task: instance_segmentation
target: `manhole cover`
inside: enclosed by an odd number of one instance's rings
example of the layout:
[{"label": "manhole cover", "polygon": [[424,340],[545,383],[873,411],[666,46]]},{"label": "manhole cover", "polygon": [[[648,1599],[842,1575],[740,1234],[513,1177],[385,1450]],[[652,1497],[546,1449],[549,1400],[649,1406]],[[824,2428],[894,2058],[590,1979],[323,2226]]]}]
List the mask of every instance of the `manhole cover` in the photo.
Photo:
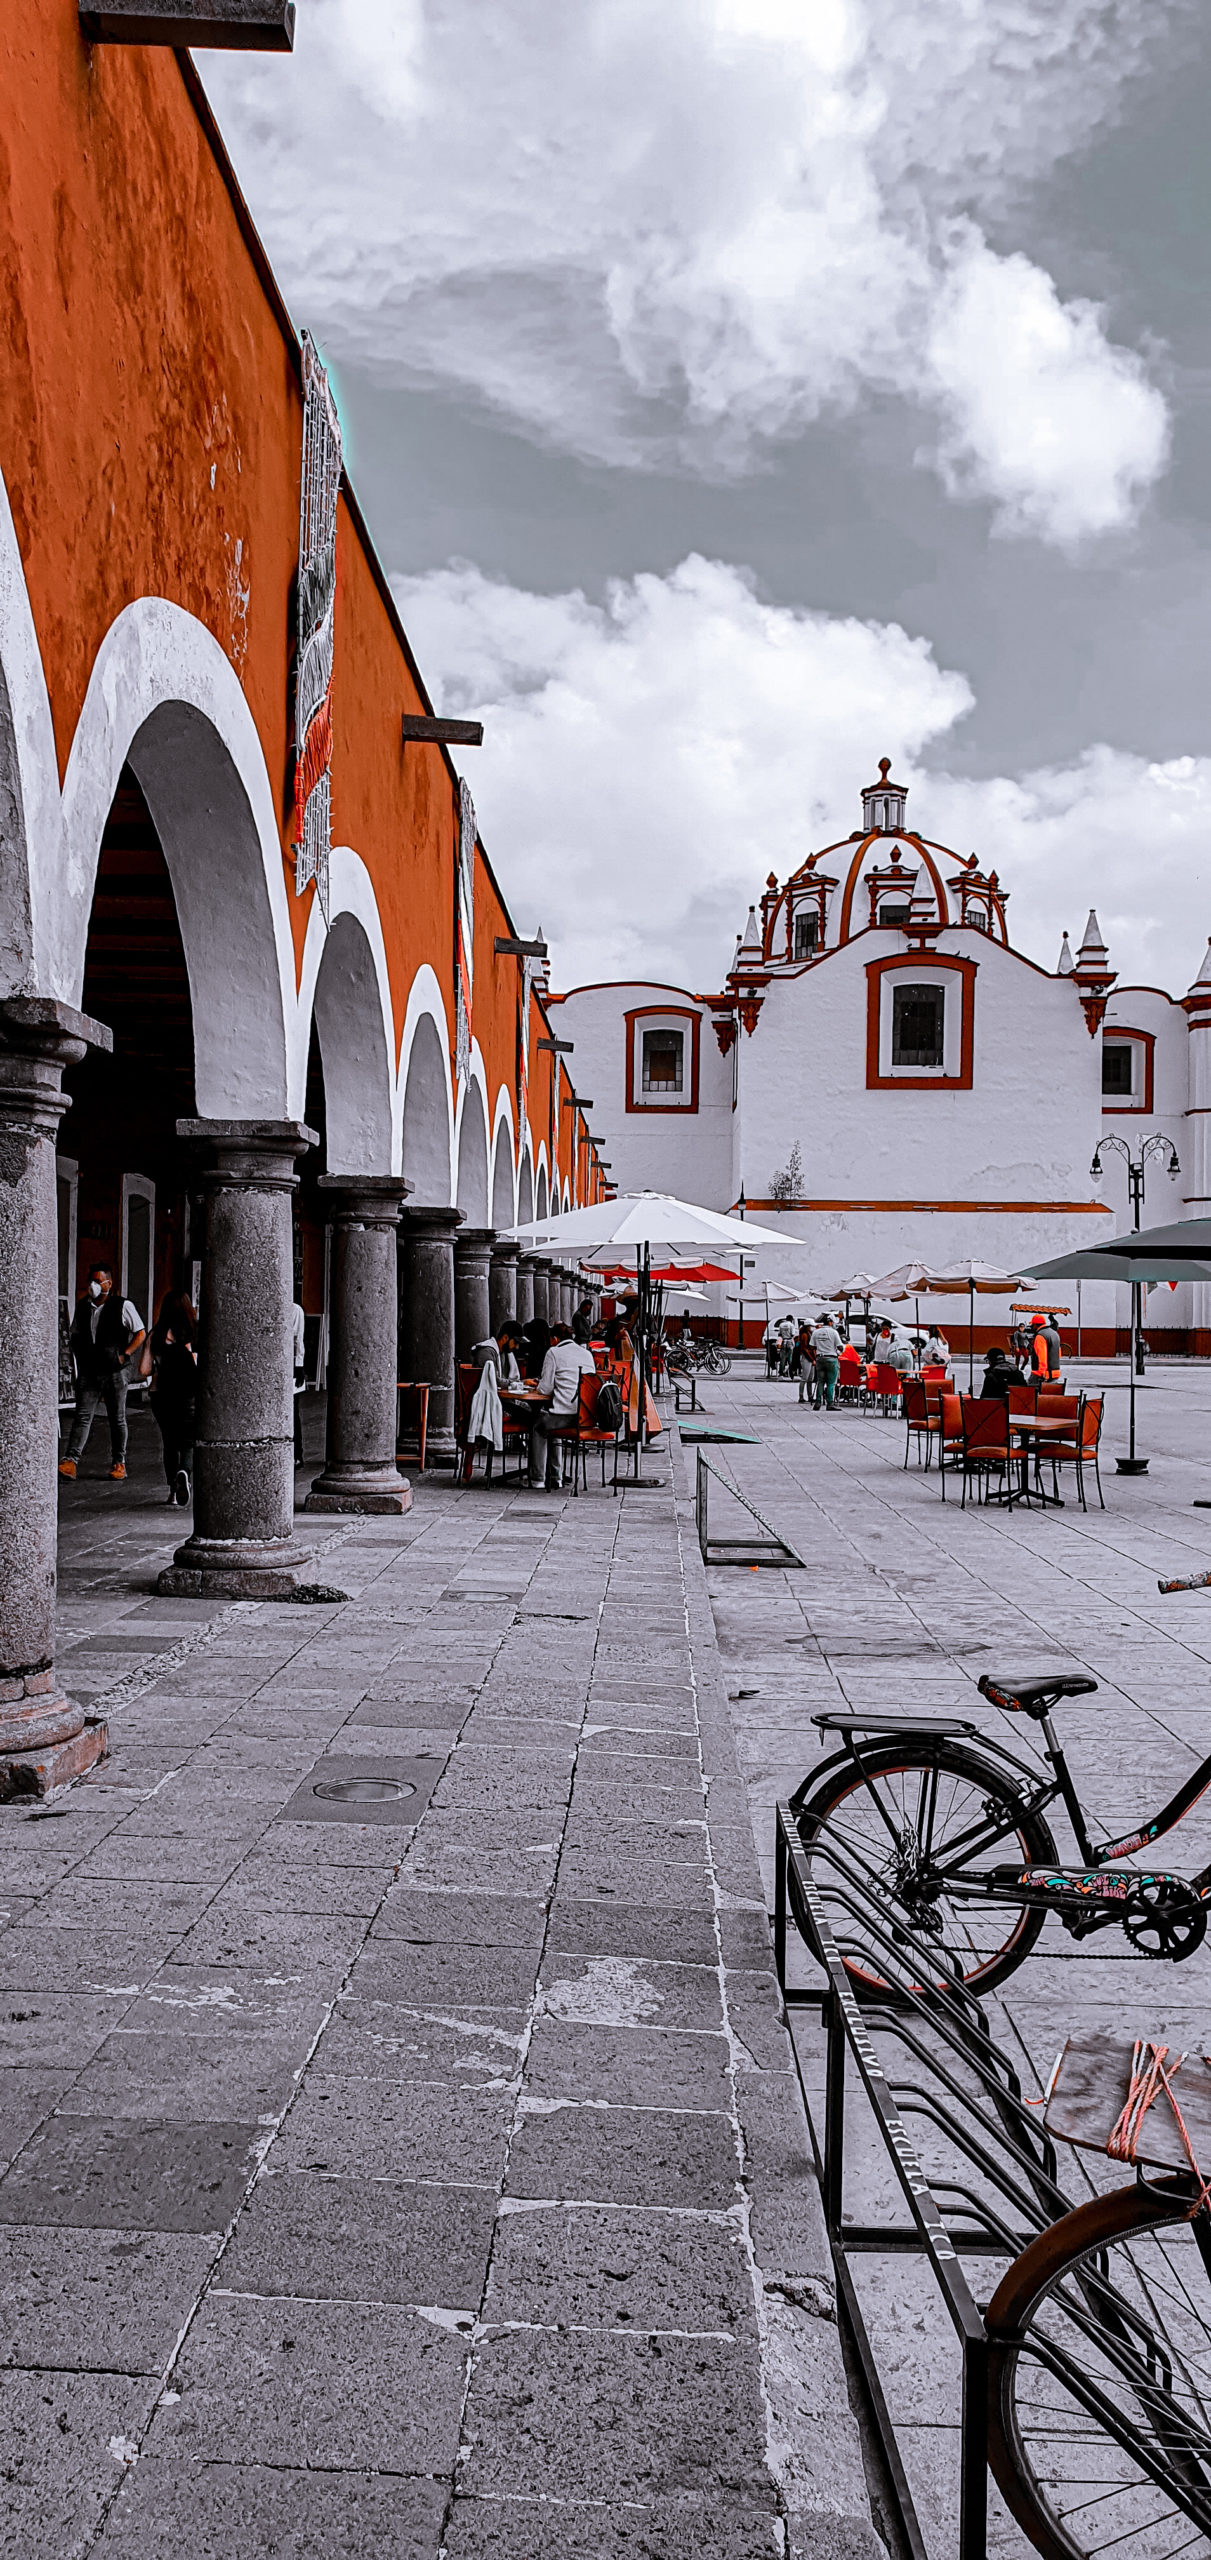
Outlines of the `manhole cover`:
[{"label": "manhole cover", "polygon": [[380,1802],[411,1797],[418,1793],[415,1785],[390,1779],[379,1779],[368,1777],[354,1777],[345,1779],[321,1782],[314,1785],[312,1791],[316,1797],[335,1802]]}]

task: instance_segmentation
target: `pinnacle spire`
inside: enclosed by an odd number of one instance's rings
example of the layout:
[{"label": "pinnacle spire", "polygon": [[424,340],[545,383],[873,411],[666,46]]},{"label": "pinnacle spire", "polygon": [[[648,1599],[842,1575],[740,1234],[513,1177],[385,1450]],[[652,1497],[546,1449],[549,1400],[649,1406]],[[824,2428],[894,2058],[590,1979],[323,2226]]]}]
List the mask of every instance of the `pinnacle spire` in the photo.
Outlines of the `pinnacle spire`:
[{"label": "pinnacle spire", "polygon": [[1067,929],[1064,929],[1061,948],[1056,967],[1056,975],[1067,975],[1073,973],[1074,961]]}]

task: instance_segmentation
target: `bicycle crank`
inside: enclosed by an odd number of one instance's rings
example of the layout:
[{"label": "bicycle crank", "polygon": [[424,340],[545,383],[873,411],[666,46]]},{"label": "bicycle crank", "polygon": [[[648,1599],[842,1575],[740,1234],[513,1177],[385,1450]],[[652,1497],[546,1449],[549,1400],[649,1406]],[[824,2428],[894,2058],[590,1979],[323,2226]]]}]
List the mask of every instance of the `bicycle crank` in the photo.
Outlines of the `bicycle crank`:
[{"label": "bicycle crank", "polygon": [[1017,1899],[1054,1910],[1072,1937],[1080,1939],[1118,1921],[1131,1946],[1143,1957],[1177,1962],[1194,1953],[1206,1938],[1207,1907],[1195,1889],[1179,1876],[1108,1867],[1067,1869],[1036,1867],[1023,1870],[998,1870],[987,1878],[998,1898]]}]

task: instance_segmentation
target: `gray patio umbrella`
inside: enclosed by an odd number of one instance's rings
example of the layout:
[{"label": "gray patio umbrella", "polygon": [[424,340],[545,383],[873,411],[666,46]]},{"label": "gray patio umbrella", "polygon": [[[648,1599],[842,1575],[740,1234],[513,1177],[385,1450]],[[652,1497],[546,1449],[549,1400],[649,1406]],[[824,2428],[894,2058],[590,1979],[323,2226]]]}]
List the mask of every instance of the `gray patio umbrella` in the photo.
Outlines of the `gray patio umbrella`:
[{"label": "gray patio umbrella", "polygon": [[1088,1280],[1132,1285],[1132,1326],[1129,1413],[1129,1456],[1115,1460],[1119,1474],[1146,1473],[1149,1461],[1136,1454],[1136,1338],[1140,1285],[1194,1281],[1211,1282],[1211,1218],[1172,1223],[1164,1227],[1129,1233],[1028,1267],[1029,1276],[1038,1280]]}]

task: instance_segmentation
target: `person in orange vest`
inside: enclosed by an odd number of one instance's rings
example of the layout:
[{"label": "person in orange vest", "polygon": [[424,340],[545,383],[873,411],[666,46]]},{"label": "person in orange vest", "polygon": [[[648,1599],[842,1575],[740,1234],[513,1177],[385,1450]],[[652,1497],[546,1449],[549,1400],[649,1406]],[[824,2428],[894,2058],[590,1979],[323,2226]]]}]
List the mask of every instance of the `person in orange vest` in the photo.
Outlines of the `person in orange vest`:
[{"label": "person in orange vest", "polygon": [[1058,1374],[1058,1356],[1053,1357],[1053,1340],[1058,1354],[1058,1337],[1049,1330],[1046,1318],[1040,1313],[1033,1317],[1030,1343],[1031,1379],[1035,1384],[1047,1382]]}]

